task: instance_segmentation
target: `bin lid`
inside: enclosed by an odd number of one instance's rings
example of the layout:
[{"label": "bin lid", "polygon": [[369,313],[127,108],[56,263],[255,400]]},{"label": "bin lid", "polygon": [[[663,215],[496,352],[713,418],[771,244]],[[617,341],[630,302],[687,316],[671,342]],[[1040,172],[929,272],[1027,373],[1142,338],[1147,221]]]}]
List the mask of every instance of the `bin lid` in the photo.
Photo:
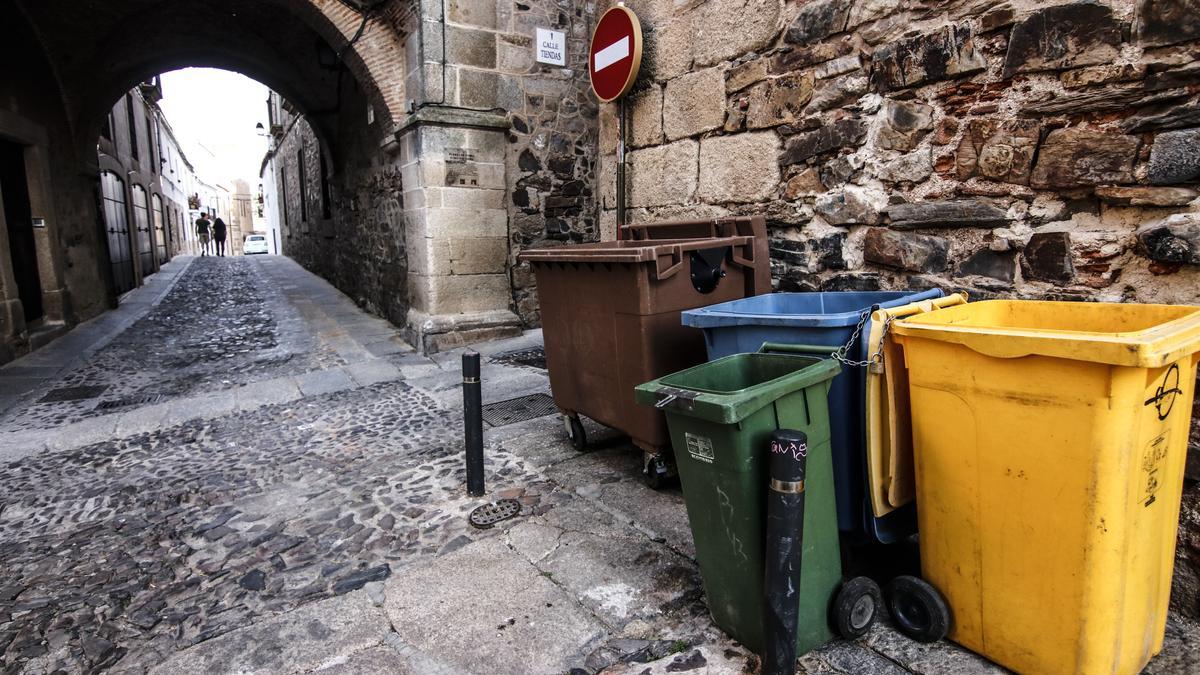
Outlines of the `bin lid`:
[{"label": "bin lid", "polygon": [[888,308],[943,296],[941,289],[917,291],[774,293],[731,301],[682,312],[683,325],[700,328],[707,328],[749,325],[760,325],[821,328],[854,326],[860,321],[863,312],[873,307]]},{"label": "bin lid", "polygon": [[784,396],[814,385],[828,382],[840,372],[840,364],[830,359],[774,353],[750,353],[733,355],[684,370],[638,386],[636,390],[636,399],[639,404],[659,406],[670,412],[724,424],[737,423]]},{"label": "bin lid", "polygon": [[866,369],[866,407],[867,489],[874,518],[883,518],[895,510],[913,501],[915,497],[915,476],[908,380],[901,346],[890,336],[889,322],[966,303],[968,298],[964,292],[947,296],[874,311],[863,345],[868,359],[876,353],[882,356],[882,367],[876,365]]},{"label": "bin lid", "polygon": [[753,237],[738,236],[714,238],[658,240],[628,240],[569,245],[525,250],[518,255],[518,261],[537,263],[564,262],[599,263],[640,263],[657,261],[662,256],[677,255],[681,253],[730,246],[752,245]]},{"label": "bin lid", "polygon": [[990,300],[967,304],[894,322],[892,331],[903,339],[913,337],[960,344],[982,354],[999,358],[1013,358],[1036,355],[1122,366],[1149,368],[1162,367],[1200,350],[1200,307],[1175,305],[1013,300]]}]

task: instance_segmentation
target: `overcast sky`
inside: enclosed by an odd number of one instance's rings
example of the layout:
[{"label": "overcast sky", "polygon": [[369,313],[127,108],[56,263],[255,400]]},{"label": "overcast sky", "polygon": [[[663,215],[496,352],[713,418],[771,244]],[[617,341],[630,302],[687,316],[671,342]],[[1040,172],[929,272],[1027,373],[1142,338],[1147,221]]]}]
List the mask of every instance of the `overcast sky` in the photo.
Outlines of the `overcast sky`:
[{"label": "overcast sky", "polygon": [[162,74],[161,79],[163,98],[160,104],[184,151],[200,177],[210,181],[223,182],[242,177],[256,190],[261,162],[267,147],[267,139],[257,135],[256,124],[260,122],[267,127],[267,87],[242,75],[228,71],[205,68],[189,68]]}]

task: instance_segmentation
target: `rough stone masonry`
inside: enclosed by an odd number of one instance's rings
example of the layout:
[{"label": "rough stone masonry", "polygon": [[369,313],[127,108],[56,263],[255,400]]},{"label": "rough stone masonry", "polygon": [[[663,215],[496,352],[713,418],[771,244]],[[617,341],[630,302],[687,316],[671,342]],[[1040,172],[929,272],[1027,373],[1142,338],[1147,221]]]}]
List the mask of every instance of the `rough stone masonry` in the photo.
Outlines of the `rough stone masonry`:
[{"label": "rough stone masonry", "polygon": [[[773,265],[779,291],[929,288],[967,290],[974,299],[1003,297],[1196,304],[1200,285],[1200,154],[1200,3],[1195,0],[1121,0],[1065,3],[883,0],[713,0],[697,3],[629,0],[644,23],[647,59],[631,105],[630,202],[634,221],[673,217],[765,213],[769,219]],[[1200,615],[1200,458],[1194,442],[1184,507],[1174,601],[1188,615]],[[615,219],[616,106],[601,110],[600,153],[601,227],[611,234]]]}]

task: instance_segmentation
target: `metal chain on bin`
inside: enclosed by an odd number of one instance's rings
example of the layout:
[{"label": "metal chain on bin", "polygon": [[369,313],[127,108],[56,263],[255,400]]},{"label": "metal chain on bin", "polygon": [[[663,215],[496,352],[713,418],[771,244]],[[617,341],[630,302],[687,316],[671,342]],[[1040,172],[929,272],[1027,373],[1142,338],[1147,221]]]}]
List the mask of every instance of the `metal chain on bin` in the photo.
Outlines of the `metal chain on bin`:
[{"label": "metal chain on bin", "polygon": [[860,337],[867,321],[876,308],[875,306],[863,311],[859,321],[847,342],[832,353],[830,358],[849,367],[869,367],[875,364],[882,364],[884,360],[883,349],[883,343],[890,329],[894,317],[889,315],[885,320],[879,344],[875,352],[869,355],[867,360],[858,361],[847,358],[846,355]]}]

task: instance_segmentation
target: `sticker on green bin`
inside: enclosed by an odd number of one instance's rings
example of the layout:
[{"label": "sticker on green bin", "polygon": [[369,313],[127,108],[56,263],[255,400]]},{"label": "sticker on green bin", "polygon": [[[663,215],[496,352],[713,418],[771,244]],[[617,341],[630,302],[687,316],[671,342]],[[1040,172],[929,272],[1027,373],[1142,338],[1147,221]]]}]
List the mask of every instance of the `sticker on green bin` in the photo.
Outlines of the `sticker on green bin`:
[{"label": "sticker on green bin", "polygon": [[712,440],[706,437],[696,435],[689,433],[685,434],[688,452],[694,459],[711,464],[715,460],[715,455]]}]

